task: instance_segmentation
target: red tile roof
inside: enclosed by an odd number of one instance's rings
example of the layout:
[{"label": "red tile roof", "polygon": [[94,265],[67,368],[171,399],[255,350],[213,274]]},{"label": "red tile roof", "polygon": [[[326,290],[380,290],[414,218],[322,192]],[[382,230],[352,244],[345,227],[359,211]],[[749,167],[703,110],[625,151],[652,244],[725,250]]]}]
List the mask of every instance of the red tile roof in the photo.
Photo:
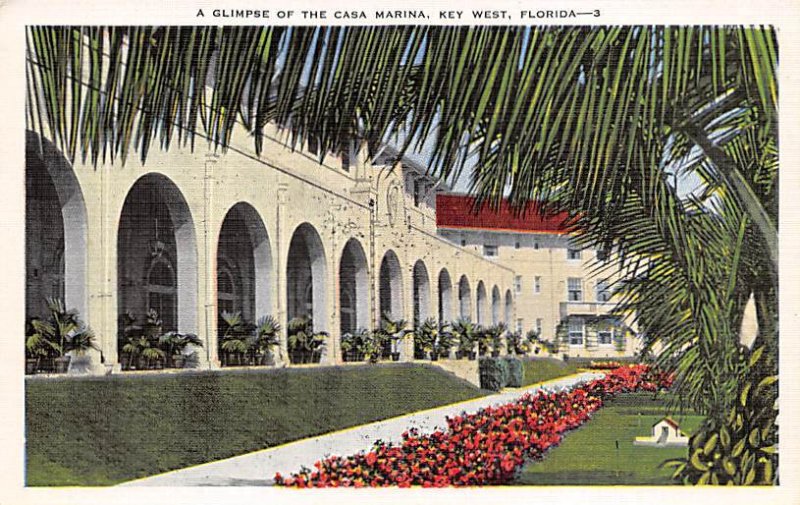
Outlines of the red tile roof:
[{"label": "red tile roof", "polygon": [[436,195],[436,205],[437,227],[441,228],[504,231],[523,233],[536,233],[565,234],[571,231],[567,223],[568,216],[566,212],[542,216],[536,204],[529,205],[524,214],[517,214],[505,199],[498,210],[492,210],[485,203],[476,214],[474,207],[475,198],[466,195],[441,193]]}]

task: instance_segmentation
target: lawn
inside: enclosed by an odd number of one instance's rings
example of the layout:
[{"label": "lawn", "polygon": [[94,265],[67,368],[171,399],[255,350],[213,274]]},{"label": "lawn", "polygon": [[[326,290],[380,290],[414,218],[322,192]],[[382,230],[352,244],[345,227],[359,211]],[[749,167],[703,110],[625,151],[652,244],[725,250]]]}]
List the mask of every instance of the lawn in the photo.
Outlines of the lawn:
[{"label": "lawn", "polygon": [[[566,435],[561,445],[550,452],[540,461],[527,464],[515,484],[520,485],[663,485],[676,484],[670,478],[672,470],[658,468],[659,464],[667,459],[686,456],[686,448],[678,447],[663,448],[634,446],[633,441],[636,436],[650,436],[652,426],[666,414],[667,401],[664,397],[654,398],[652,394],[639,393],[624,395],[610,401],[595,414],[592,420],[574,432]],[[688,435],[700,425],[702,416],[672,414]]]},{"label": "lawn", "polygon": [[405,364],[388,364],[381,366],[359,366],[146,376],[113,377],[57,380],[27,380],[26,385],[26,481],[29,486],[79,485],[106,485],[244,453],[335,430],[480,396],[487,393],[433,367]]},{"label": "lawn", "polygon": [[578,365],[570,361],[566,362],[553,358],[532,358],[523,360],[524,374],[523,385],[527,385],[577,373],[578,369]]}]

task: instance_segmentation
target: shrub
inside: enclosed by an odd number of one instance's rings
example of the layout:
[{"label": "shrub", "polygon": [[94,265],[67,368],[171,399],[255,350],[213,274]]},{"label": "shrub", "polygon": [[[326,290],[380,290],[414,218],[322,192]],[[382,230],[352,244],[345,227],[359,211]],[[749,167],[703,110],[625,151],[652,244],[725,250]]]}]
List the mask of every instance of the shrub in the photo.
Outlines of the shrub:
[{"label": "shrub", "polygon": [[505,360],[507,364],[508,373],[507,386],[514,387],[523,387],[524,372],[523,365],[520,359],[513,357],[506,357]]},{"label": "shrub", "polygon": [[487,390],[498,391],[508,384],[509,370],[508,361],[502,358],[484,357],[479,362],[480,387]]}]

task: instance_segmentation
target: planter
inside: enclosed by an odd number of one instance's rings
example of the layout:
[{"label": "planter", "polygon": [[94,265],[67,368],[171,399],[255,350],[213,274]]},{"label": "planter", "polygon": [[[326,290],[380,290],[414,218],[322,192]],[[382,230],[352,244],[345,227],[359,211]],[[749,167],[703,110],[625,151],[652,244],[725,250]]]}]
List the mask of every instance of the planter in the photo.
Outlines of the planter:
[{"label": "planter", "polygon": [[172,364],[174,368],[183,368],[185,364],[185,357],[182,355],[177,355],[172,358]]},{"label": "planter", "polygon": [[430,357],[431,361],[438,361],[438,353],[434,352],[431,352]]},{"label": "planter", "polygon": [[55,373],[67,373],[71,359],[71,356],[62,356],[54,359],[55,364]]},{"label": "planter", "polygon": [[476,360],[476,353],[473,351],[472,351],[468,353],[468,359],[472,361]]},{"label": "planter", "polygon": [[313,352],[314,351],[299,350],[301,351],[290,351],[290,359],[293,364],[304,364],[319,363],[320,361],[321,355]]},{"label": "planter", "polygon": [[26,361],[26,365],[25,372],[27,375],[31,375],[35,374],[38,368],[38,359],[32,358],[27,358]]},{"label": "planter", "polygon": [[398,352],[392,352],[391,355],[391,360],[397,362],[400,360],[400,353]]},{"label": "planter", "polygon": [[266,351],[260,358],[260,363],[261,365],[270,366],[274,366],[276,363],[274,353],[270,351]]}]

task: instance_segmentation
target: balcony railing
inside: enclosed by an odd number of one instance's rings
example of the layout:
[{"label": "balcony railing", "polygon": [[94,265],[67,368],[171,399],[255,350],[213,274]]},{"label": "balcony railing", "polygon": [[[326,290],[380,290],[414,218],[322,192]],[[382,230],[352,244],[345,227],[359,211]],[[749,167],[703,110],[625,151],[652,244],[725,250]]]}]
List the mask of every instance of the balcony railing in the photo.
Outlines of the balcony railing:
[{"label": "balcony railing", "polygon": [[561,318],[570,316],[593,315],[600,315],[609,313],[615,304],[611,302],[560,302],[560,314]]}]

